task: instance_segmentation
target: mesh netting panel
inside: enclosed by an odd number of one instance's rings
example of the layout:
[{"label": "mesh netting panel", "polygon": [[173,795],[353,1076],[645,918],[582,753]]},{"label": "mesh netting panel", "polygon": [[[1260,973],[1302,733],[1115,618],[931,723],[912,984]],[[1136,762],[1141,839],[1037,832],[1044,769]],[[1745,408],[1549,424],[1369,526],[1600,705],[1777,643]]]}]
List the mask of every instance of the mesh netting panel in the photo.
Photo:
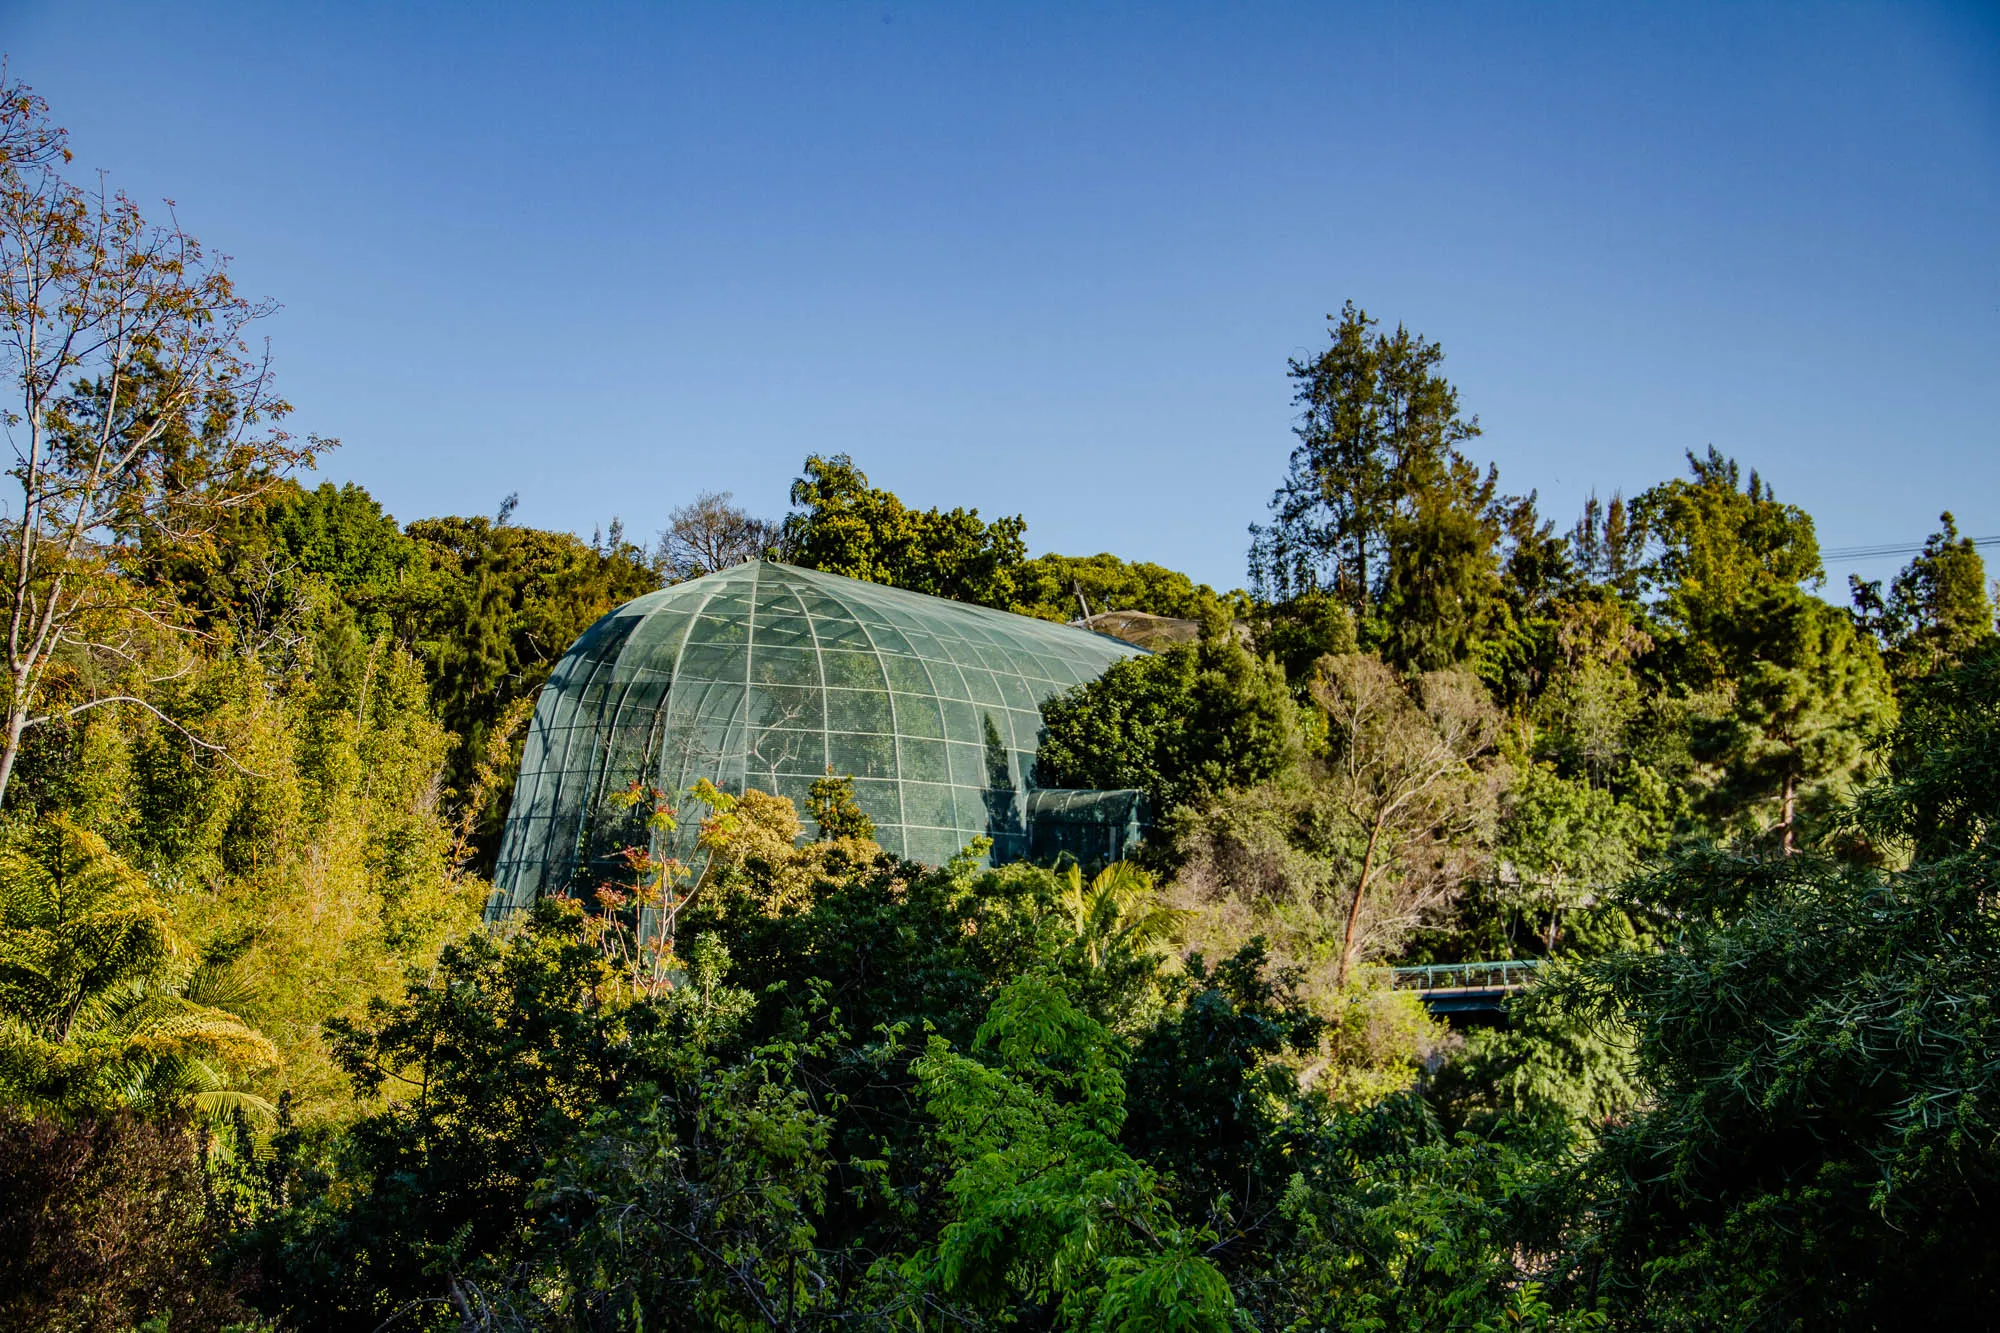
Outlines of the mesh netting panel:
[{"label": "mesh netting panel", "polygon": [[497,909],[612,877],[622,848],[647,843],[643,811],[620,811],[606,798],[637,781],[677,794],[704,776],[730,792],[752,787],[790,797],[803,809],[808,786],[828,771],[852,776],[858,802],[889,852],[939,865],[977,836],[992,837],[996,862],[1027,855],[1027,785],[1041,728],[1040,703],[1138,651],[1120,642],[1077,629],[775,563],[754,562],[635,599],[594,624],[559,662],[538,700],[495,872]]},{"label": "mesh netting panel", "polygon": [[1051,861],[1065,852],[1087,867],[1096,867],[1121,858],[1146,835],[1149,815],[1145,794],[1138,789],[1087,790],[1042,789],[1028,793],[1027,804],[1031,855],[1038,861]]}]

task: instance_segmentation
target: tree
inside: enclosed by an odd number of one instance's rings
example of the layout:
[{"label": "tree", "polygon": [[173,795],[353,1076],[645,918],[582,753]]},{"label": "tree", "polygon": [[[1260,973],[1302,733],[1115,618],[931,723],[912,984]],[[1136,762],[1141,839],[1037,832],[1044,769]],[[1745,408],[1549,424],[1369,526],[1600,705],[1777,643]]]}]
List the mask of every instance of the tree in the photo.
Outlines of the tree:
[{"label": "tree", "polygon": [[[522,527],[513,523],[511,496],[494,518],[440,518],[415,521],[407,529],[436,573],[410,584],[391,603],[398,637],[410,644],[430,668],[438,713],[457,739],[446,778],[461,796],[472,789],[475,770],[501,721],[526,722],[517,704],[535,696],[558,660],[592,623],[619,604],[653,590],[659,582],[642,549],[622,540],[587,544],[573,534]],[[504,801],[480,811],[476,830],[485,855],[495,851]],[[504,735],[511,758],[497,792],[508,789],[521,739]]]},{"label": "tree", "polygon": [[1156,1174],[1118,1145],[1126,1093],[1111,1034],[1075,1007],[1052,978],[1029,975],[1014,980],[997,996],[969,1055],[933,1035],[915,1066],[942,1154],[954,1170],[944,1186],[948,1219],[926,1261],[927,1279],[945,1295],[984,1310],[1034,1310],[1055,1327],[1131,1333],[1157,1329],[1226,1333],[1236,1309],[1227,1281],[1196,1249],[1197,1236],[1175,1219]]},{"label": "tree", "polygon": [[178,603],[190,627],[205,633],[228,633],[235,648],[262,656],[287,669],[297,666],[314,621],[338,601],[351,608],[357,629],[366,641],[408,630],[409,609],[436,595],[439,574],[429,548],[411,538],[365,489],[351,482],[337,487],[325,481],[311,491],[288,479],[270,488],[253,503],[228,512],[203,550],[149,549],[133,575],[161,588]]},{"label": "tree", "polygon": [[1397,515],[1390,525],[1390,551],[1380,597],[1380,630],[1375,636],[1386,659],[1400,667],[1440,671],[1465,661],[1476,643],[1503,625],[1509,609],[1498,555],[1506,511],[1525,507],[1523,542],[1515,551],[1531,564],[1530,548],[1538,544],[1531,499],[1504,504],[1497,496],[1497,473],[1491,468],[1483,478],[1463,459],[1451,459],[1429,476],[1420,476],[1405,512]]},{"label": "tree", "polygon": [[1796,506],[1781,503],[1753,469],[1745,483],[1739,465],[1710,446],[1704,459],[1687,453],[1691,477],[1660,483],[1641,494],[1631,505],[1631,525],[1645,540],[1646,562],[1636,571],[1640,585],[1651,597],[1654,614],[1685,639],[1680,669],[1689,684],[1699,688],[1716,684],[1723,670],[1718,645],[1742,608],[1762,597],[1820,579],[1823,574],[1812,518]]},{"label": "tree", "polygon": [[200,1130],[184,1121],[143,1117],[131,1112],[67,1122],[0,1107],[0,1326],[57,1333],[128,1333],[136,1327],[202,1331],[244,1327],[249,1312],[238,1301],[239,1281],[228,1271],[223,1220],[213,1207]]},{"label": "tree", "polygon": [[469,1286],[494,1286],[521,1261],[526,1243],[522,1219],[550,1158],[625,1087],[655,1008],[611,1003],[619,980],[584,930],[575,904],[544,900],[510,940],[477,933],[445,947],[430,971],[414,973],[406,997],[372,1002],[364,1019],[333,1019],[327,1026],[337,1058],[364,1100],[391,1086],[399,1095],[374,1104],[354,1125],[343,1147],[341,1188],[305,1177],[294,1186],[305,1205],[262,1228],[251,1246],[271,1285],[257,1297],[304,1328],[373,1327],[409,1302],[411,1309],[448,1309]]},{"label": "tree", "polygon": [[1579,592],[1583,581],[1572,546],[1573,535],[1556,535],[1553,522],[1543,518],[1537,506],[1538,493],[1531,491],[1527,496],[1492,502],[1485,506],[1502,528],[1506,558],[1499,573],[1510,612],[1518,623],[1552,615],[1565,599]]},{"label": "tree", "polygon": [[[1456,390],[1437,372],[1443,349],[1399,326],[1393,334],[1373,334],[1377,323],[1349,301],[1331,325],[1331,345],[1316,358],[1289,363],[1301,417],[1286,479],[1271,501],[1272,523],[1252,529],[1251,572],[1257,590],[1280,601],[1322,587],[1347,604],[1365,628],[1388,589],[1395,553],[1421,534],[1436,543],[1468,519],[1476,524],[1484,515],[1450,512],[1481,503],[1477,474],[1458,447],[1480,433],[1476,420],[1460,417]],[[1402,569],[1404,597],[1417,597],[1421,571],[1406,561]]]},{"label": "tree", "polygon": [[1298,1063],[1312,1055],[1324,1026],[1307,1011],[1296,990],[1296,973],[1274,965],[1259,939],[1210,968],[1199,952],[1187,958],[1185,972],[1165,983],[1173,1002],[1139,1038],[1126,1072],[1129,1114],[1120,1138],[1127,1148],[1168,1177],[1178,1213],[1228,1231],[1232,1241],[1214,1251],[1232,1277],[1254,1270],[1272,1243],[1274,1203],[1314,1144],[1315,1119],[1298,1085]]},{"label": "tree", "polygon": [[837,1327],[875,1312],[870,1306],[910,1304],[904,1285],[879,1273],[855,1272],[836,1235],[821,1243],[833,1165],[829,1152],[834,1119],[809,1085],[808,1061],[830,1054],[835,1034],[767,1042],[740,1062],[725,1064],[717,1055],[749,1008],[749,995],[719,986],[725,955],[706,968],[698,985],[669,998],[689,1030],[660,1077],[633,1106],[600,1114],[564,1151],[542,1206],[562,1221],[543,1242],[548,1254],[497,1305],[568,1327],[808,1330]]},{"label": "tree", "polygon": [[1806,851],[1781,859],[1696,848],[1628,892],[1636,909],[1671,909],[1678,929],[1662,951],[1609,954],[1556,981],[1549,997],[1577,1016],[1630,1024],[1647,1109],[1609,1132],[1580,1174],[1567,1253],[1574,1290],[1596,1290],[1645,1327],[1891,1328],[1990,1323],[1991,1294],[1999,1280],[1989,1202],[2000,1185],[2000,1017],[1986,996],[2000,959],[2000,916],[1993,907],[2000,806],[1991,777],[2000,745],[2000,659],[1990,649],[1921,692],[1888,749],[1887,772],[1849,815],[1862,836],[1910,855],[1908,868],[1888,871]]},{"label": "tree", "polygon": [[1406,1092],[1329,1122],[1285,1190],[1278,1212],[1284,1235],[1267,1268],[1242,1284],[1257,1296],[1262,1328],[1536,1330],[1546,1333],[1602,1327],[1601,1317],[1555,1311],[1525,1266],[1534,1253],[1523,1245],[1522,1200],[1541,1184],[1537,1161],[1502,1142],[1447,1137],[1419,1098]]},{"label": "tree", "polygon": [[1326,793],[1340,819],[1348,850],[1338,864],[1336,885],[1341,921],[1336,984],[1344,985],[1366,942],[1365,909],[1374,909],[1376,930],[1408,925],[1455,890],[1464,869],[1458,855],[1465,842],[1480,835],[1493,810],[1490,777],[1479,765],[1497,735],[1499,717],[1481,685],[1464,672],[1433,672],[1418,679],[1414,693],[1380,660],[1363,654],[1325,660],[1311,692],[1327,724]]},{"label": "tree", "polygon": [[1508,1001],[1505,1026],[1466,1031],[1463,1043],[1430,1082],[1424,1093],[1449,1127],[1537,1145],[1538,1138],[1587,1145],[1606,1127],[1627,1119],[1644,1104],[1645,1089],[1637,1079],[1631,1035],[1622,1025],[1570,1012],[1538,988],[1518,994]]},{"label": "tree", "polygon": [[1146,791],[1156,813],[1162,815],[1203,792],[1255,783],[1276,775],[1297,758],[1297,716],[1278,667],[1258,660],[1218,621],[1198,644],[1175,644],[1157,654],[1123,660],[1095,679],[1043,704],[1045,731],[1036,756],[1036,781],[1041,786],[1112,789],[1135,787]]},{"label": "tree", "polygon": [[1552,760],[1565,776],[1583,776],[1595,785],[1609,788],[1630,760],[1633,729],[1645,710],[1645,700],[1635,663],[1653,647],[1653,639],[1635,623],[1636,607],[1609,597],[1583,595],[1556,607],[1551,618],[1548,671],[1528,709],[1530,743],[1537,757]]},{"label": "tree", "polygon": [[1578,574],[1588,582],[1609,587],[1623,598],[1637,599],[1637,575],[1643,555],[1644,531],[1633,526],[1622,494],[1614,492],[1607,506],[1593,491],[1570,535],[1569,546]]},{"label": "tree", "polygon": [[1857,797],[1858,824],[1925,861],[1947,858],[1966,848],[2000,843],[2000,647],[1988,642],[1971,655],[1966,662],[1916,686],[1886,746],[1887,771]]},{"label": "tree", "polygon": [[191,950],[144,879],[110,851],[102,839],[57,817],[30,829],[24,844],[0,849],[0,1090],[13,1102],[62,1113],[128,1107],[167,1111],[186,1103],[211,1116],[244,1107],[270,1112],[270,1105],[236,1087],[235,1076],[276,1063],[273,1045],[236,1015],[210,1003],[221,977],[188,958]]},{"label": "tree", "polygon": [[273,308],[239,297],[221,259],[211,255],[173,219],[153,225],[126,195],[87,191],[63,177],[69,154],[42,101],[19,83],[0,88],[0,141],[40,146],[0,160],[0,366],[15,395],[0,414],[14,457],[19,507],[0,529],[7,668],[4,734],[0,734],[0,801],[4,799],[25,730],[116,701],[148,708],[147,700],[115,683],[171,615],[119,574],[142,546],[200,548],[225,510],[245,503],[287,469],[310,462],[325,440],[297,446],[276,425],[290,408],[272,394],[267,355],[251,354],[248,328]]},{"label": "tree", "polygon": [[1941,530],[1929,537],[1922,552],[1894,579],[1886,604],[1881,607],[1881,628],[1894,674],[1904,679],[1932,674],[1963,659],[1978,643],[1994,635],[1994,611],[1988,597],[1984,564],[1972,539],[1959,537],[1952,514],[1940,515]]},{"label": "tree", "polygon": [[1800,796],[1840,790],[1862,762],[1872,740],[1884,733],[1895,712],[1886,671],[1872,644],[1857,634],[1851,617],[1805,593],[1789,588],[1759,598],[1731,625],[1727,659],[1736,681],[1733,705],[1710,741],[1716,755],[1729,767],[1721,789],[1725,796],[1753,806],[1777,801],[1776,829],[1784,855],[1795,852]]},{"label": "tree", "polygon": [[809,813],[817,825],[819,841],[834,841],[842,839],[872,840],[875,832],[873,821],[858,805],[852,777],[828,775],[812,782],[808,791]]},{"label": "tree", "polygon": [[1156,895],[1152,875],[1127,861],[1110,863],[1086,884],[1081,866],[1072,863],[1063,873],[1059,905],[1072,923],[1079,944],[1093,969],[1105,967],[1107,960],[1126,954],[1151,961],[1170,942],[1187,913],[1161,905]]},{"label": "tree", "polygon": [[793,510],[783,524],[781,546],[785,559],[800,566],[947,598],[1005,609],[1014,605],[1021,568],[1025,560],[1024,521],[1016,515],[983,522],[975,509],[913,511],[890,492],[873,488],[848,455],[809,456],[790,493]]},{"label": "tree", "polygon": [[1061,621],[1118,610],[1138,611],[1160,616],[1200,621],[1221,603],[1209,585],[1194,583],[1187,575],[1149,562],[1128,562],[1106,552],[1086,558],[1047,554],[1026,562],[1017,577],[1017,601],[1012,609],[1020,613]]},{"label": "tree", "polygon": [[654,559],[664,578],[671,583],[699,577],[760,557],[779,542],[779,525],[752,517],[731,502],[731,493],[706,491],[670,513],[668,526],[659,533]]},{"label": "tree", "polygon": [[1604,789],[1559,776],[1550,765],[1531,764],[1521,771],[1497,846],[1503,901],[1545,920],[1542,941],[1544,954],[1554,954],[1563,913],[1588,903],[1623,877],[1635,865],[1642,838],[1635,814]]},{"label": "tree", "polygon": [[1324,656],[1354,653],[1359,648],[1353,612],[1341,601],[1318,588],[1279,603],[1256,603],[1246,609],[1256,651],[1276,661],[1298,702],[1307,702],[1306,690],[1318,661]]}]

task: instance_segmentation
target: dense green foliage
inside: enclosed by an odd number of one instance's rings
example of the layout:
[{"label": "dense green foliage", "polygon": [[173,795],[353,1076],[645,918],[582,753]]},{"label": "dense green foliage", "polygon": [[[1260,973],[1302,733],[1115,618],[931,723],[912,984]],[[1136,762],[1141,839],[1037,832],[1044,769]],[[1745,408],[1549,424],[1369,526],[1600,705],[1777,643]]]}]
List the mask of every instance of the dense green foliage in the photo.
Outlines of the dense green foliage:
[{"label": "dense green foliage", "polygon": [[1026,557],[1023,520],[1017,516],[985,522],[975,509],[914,511],[890,492],[873,487],[848,455],[807,458],[803,475],[792,484],[793,514],[785,521],[780,550],[792,563],[838,575],[894,585],[931,595],[1002,608],[1010,607],[1015,598],[1018,572]]},{"label": "dense green foliage", "polygon": [[1157,810],[1171,810],[1204,793],[1255,784],[1281,773],[1299,747],[1298,721],[1280,669],[1260,660],[1226,631],[1216,631],[1192,645],[1174,645],[1154,655],[1129,659],[1113,666],[1098,682],[1050,702],[1043,710],[1047,731],[1037,755],[1036,781],[1042,786],[1111,789],[1136,787],[1145,790]]},{"label": "dense green foliage", "polygon": [[[491,741],[518,748],[524,711],[560,655],[603,612],[658,585],[656,573],[639,548],[624,541],[615,522],[610,540],[586,544],[572,535],[518,527],[511,520],[511,497],[497,518],[431,518],[400,528],[364,490],[323,483],[312,492],[288,485],[263,505],[237,514],[206,558],[164,561],[158,573],[198,625],[228,632],[244,651],[279,660],[295,655],[316,620],[328,614],[350,618],[360,644],[389,644],[422,664],[435,714],[454,737],[446,780],[459,795],[471,794]],[[489,847],[504,815],[504,782],[489,778],[475,820],[482,847]]]},{"label": "dense green foliage", "polygon": [[1442,348],[1400,327],[1392,334],[1374,333],[1375,322],[1350,302],[1332,324],[1330,346],[1316,358],[1291,363],[1302,418],[1286,481],[1273,499],[1271,526],[1253,530],[1252,571],[1259,590],[1280,602],[1322,590],[1348,607],[1369,646],[1380,645],[1393,662],[1433,669],[1462,660],[1470,644],[1495,628],[1504,612],[1500,545],[1511,503],[1498,496],[1496,473],[1481,473],[1460,449],[1480,433],[1476,421],[1461,416],[1456,391],[1439,373]]},{"label": "dense green foliage", "polygon": [[1851,574],[1850,587],[1861,625],[1883,637],[1893,672],[1902,679],[1918,679],[1954,664],[1994,635],[1994,608],[1989,596],[1984,565],[1972,540],[1959,536],[1951,512],[1940,515],[1941,530],[1928,539],[1922,551],[1894,580],[1885,602],[1879,581],[1864,582]]},{"label": "dense green foliage", "polygon": [[[1680,536],[1627,541],[1617,560],[1556,538],[1531,593],[1520,563],[1546,524],[1517,525],[1490,617],[1451,630],[1436,653],[1328,592],[1231,607],[1174,575],[1119,563],[912,555],[932,539],[994,554],[993,531],[927,523],[875,576],[1005,571],[1011,602],[1063,586],[1204,620],[1200,640],[1132,661],[1048,705],[1040,781],[1147,789],[1161,829],[1142,869],[918,867],[883,858],[845,783],[829,775],[804,814],[764,794],[706,795],[705,870],[681,909],[670,966],[646,964],[631,894],[545,904],[506,938],[467,930],[482,886],[465,872],[505,785],[511,708],[587,614],[658,577],[636,551],[475,519],[392,524],[358,488],[282,489],[235,520],[241,537],[209,561],[165,560],[142,571],[212,637],[146,714],[89,713],[27,747],[1,865],[6,1097],[98,1190],[139,1189],[156,1217],[99,1268],[61,1257],[93,1213],[80,1201],[30,1227],[28,1310],[85,1298],[212,1328],[253,1308],[280,1327],[1146,1328],[1886,1326],[1904,1310],[1964,1312],[1987,1276],[1975,1201],[1989,1178],[1984,1009],[1962,1003],[1986,970],[1996,659],[1969,635],[1957,674],[1891,676],[1870,626],[1790,588],[1768,554],[1703,538],[1703,513],[1789,512],[1712,461],[1631,507]],[[1567,964],[1505,1027],[1450,1035],[1370,963],[1516,953]],[[131,1135],[132,1172],[103,1174],[111,1134]]]},{"label": "dense green foliage", "polygon": [[[1994,912],[1994,787],[1981,781],[2000,749],[2000,659],[1991,655],[1923,692],[1886,777],[1853,816],[1863,833],[1915,853],[1907,868],[1886,871],[1817,854],[1769,858],[1702,848],[1628,890],[1635,904],[1672,908],[1680,929],[1664,951],[1608,954],[1566,981],[1555,997],[1579,1012],[1619,1015],[1637,1036],[1638,1072],[1651,1092],[1649,1109],[1609,1133],[1582,1176],[1595,1205],[1577,1276],[1660,1327],[1904,1327],[1914,1322],[1981,1324],[1996,1276],[1985,1202],[2000,1177],[2000,1031],[1987,996],[2000,953],[2000,919]],[[1937,827],[1931,795],[1941,778],[1956,792],[1960,817]],[[1911,745],[1942,730],[1954,735],[1956,746]]]},{"label": "dense green foliage", "polygon": [[1030,560],[1026,555],[1025,522],[1019,515],[982,521],[978,509],[914,510],[889,491],[873,487],[848,455],[810,456],[790,492],[793,509],[771,546],[786,561],[805,567],[1062,622],[1105,610],[1134,610],[1181,619],[1199,619],[1214,612],[1220,602],[1213,590],[1178,572],[1147,562],[1129,563],[1107,553],[1085,558],[1048,554]]},{"label": "dense green foliage", "polygon": [[[2000,659],[1978,550],[1944,527],[1890,586],[1857,585],[1853,613],[1822,602],[1812,519],[1714,449],[1641,495],[1591,504],[1566,534],[1480,465],[1439,345],[1347,306],[1322,353],[1294,362],[1299,442],[1253,553],[1254,597],[1111,556],[1027,558],[1022,518],[909,507],[841,456],[808,458],[782,524],[704,493],[673,511],[658,550],[519,527],[510,517],[394,520],[362,489],[281,481],[282,437],[223,450],[261,410],[217,378],[207,423],[169,412],[156,439],[193,471],[139,486],[145,505],[185,499],[184,526],[134,522],[62,557],[76,639],[13,680],[19,759],[0,806],[0,1323],[56,1329],[597,1330],[1882,1329],[1987,1323],[2000,1173],[2000,1033],[1989,991],[1999,963]],[[1040,783],[1145,789],[1155,826],[1132,861],[982,868],[979,847],[935,868],[888,857],[839,773],[813,783],[806,811],[762,791],[628,792],[660,821],[701,819],[692,861],[630,848],[631,877],[487,930],[477,916],[527,706],[559,654],[601,612],[646,589],[769,552],[821,569],[1053,619],[1124,609],[1200,623],[1200,638],[1127,663],[1046,704]],[[1450,1029],[1389,979],[1389,962],[1536,959],[1546,968],[1496,1025]],[[31,94],[0,95],[0,206],[60,155]],[[44,403],[49,429],[114,428],[111,389],[86,379]]]},{"label": "dense green foliage", "polygon": [[[517,672],[576,597],[607,603],[646,568],[633,553],[475,519],[391,525],[358,489],[278,492],[232,558],[152,572],[216,638],[160,706],[225,758],[162,721],[100,713],[29,747],[5,858],[7,1091],[27,1135],[136,1133],[132,1173],[107,1176],[97,1138],[62,1148],[112,1189],[140,1188],[161,1218],[98,1269],[60,1257],[87,1207],[32,1225],[30,1310],[88,1291],[201,1328],[256,1312],[279,1327],[1119,1328],[1887,1326],[1909,1309],[1962,1313],[1987,1279],[1976,1200],[1989,1178],[1984,1008],[1962,1004],[1986,969],[1998,660],[1973,641],[1965,667],[1904,684],[1903,720],[1867,626],[1797,592],[1747,579],[1737,608],[1694,625],[1683,603],[1638,600],[1574,562],[1431,671],[1400,671],[1344,602],[1316,593],[1231,616],[1211,595],[1155,606],[1202,614],[1201,640],[1133,661],[1048,706],[1041,780],[1147,789],[1162,828],[1142,869],[920,867],[883,858],[845,783],[830,775],[803,814],[762,793],[704,797],[707,868],[681,910],[670,967],[646,966],[630,895],[545,903],[507,937],[466,930],[480,886],[462,867],[509,760],[504,742],[470,748],[444,721],[495,629],[473,613],[482,584],[506,613]],[[1567,964],[1505,1027],[1450,1035],[1370,962],[1517,952]],[[253,596],[251,551],[288,571]]]},{"label": "dense green foliage", "polygon": [[1187,575],[1149,562],[1127,562],[1107,553],[1088,557],[1068,557],[1049,553],[1025,562],[1016,578],[1015,602],[1007,609],[1048,619],[1065,620],[1112,610],[1132,610],[1172,618],[1200,621],[1213,615],[1222,601],[1209,586],[1194,583]]}]

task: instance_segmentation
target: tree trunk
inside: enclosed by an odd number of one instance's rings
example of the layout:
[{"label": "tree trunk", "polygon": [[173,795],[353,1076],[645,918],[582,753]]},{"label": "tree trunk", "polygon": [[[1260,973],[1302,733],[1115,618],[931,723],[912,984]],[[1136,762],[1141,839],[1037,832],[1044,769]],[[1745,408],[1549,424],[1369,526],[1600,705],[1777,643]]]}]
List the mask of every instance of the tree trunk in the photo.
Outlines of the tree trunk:
[{"label": "tree trunk", "polygon": [[1794,830],[1794,823],[1797,789],[1797,781],[1795,773],[1787,772],[1783,788],[1781,825],[1782,831],[1781,844],[1783,856],[1790,857],[1795,853]]},{"label": "tree trunk", "polygon": [[1360,910],[1374,873],[1374,866],[1383,819],[1378,815],[1370,830],[1361,873],[1349,905],[1336,981],[1337,987],[1344,987],[1347,983],[1355,950]]},{"label": "tree trunk", "polygon": [[27,711],[25,707],[8,710],[4,740],[0,745],[0,808],[4,808],[5,797],[18,754],[22,735],[27,718]]}]

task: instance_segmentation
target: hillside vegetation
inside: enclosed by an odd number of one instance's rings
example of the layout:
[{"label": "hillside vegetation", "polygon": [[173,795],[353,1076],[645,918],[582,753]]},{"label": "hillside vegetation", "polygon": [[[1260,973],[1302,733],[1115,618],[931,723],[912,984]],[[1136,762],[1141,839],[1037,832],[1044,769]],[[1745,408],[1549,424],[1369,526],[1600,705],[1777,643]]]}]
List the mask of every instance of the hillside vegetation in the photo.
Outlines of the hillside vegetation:
[{"label": "hillside vegetation", "polygon": [[[1899,576],[1828,602],[1812,518],[1712,447],[1688,453],[1686,473],[1556,523],[1484,465],[1436,343],[1345,307],[1318,355],[1292,362],[1298,441],[1234,592],[1111,554],[1029,557],[1024,518],[908,506],[841,455],[807,457],[783,517],[691,495],[654,542],[538,531],[496,514],[395,520],[362,487],[311,481],[332,440],[295,441],[225,267],[174,226],[78,186],[46,107],[18,83],[0,91],[0,316],[17,491],[0,524],[8,655],[0,765],[0,1327],[82,1330],[1444,1330],[1986,1327],[2000,1263],[1990,1204],[2000,1185],[1999,647],[1983,563],[1950,519]],[[885,856],[841,774],[816,785],[807,810],[760,791],[626,792],[654,827],[699,826],[696,864],[630,851],[630,874],[491,930],[479,918],[531,704],[557,658],[593,619],[636,594],[761,556],[1053,620],[1119,608],[1200,622],[1199,639],[1131,660],[1045,705],[1039,784],[1145,789],[1158,831],[1129,862],[984,867],[979,845],[941,868]],[[1389,965],[1499,959],[1543,964],[1502,1025],[1450,1030],[1389,980]]]}]

